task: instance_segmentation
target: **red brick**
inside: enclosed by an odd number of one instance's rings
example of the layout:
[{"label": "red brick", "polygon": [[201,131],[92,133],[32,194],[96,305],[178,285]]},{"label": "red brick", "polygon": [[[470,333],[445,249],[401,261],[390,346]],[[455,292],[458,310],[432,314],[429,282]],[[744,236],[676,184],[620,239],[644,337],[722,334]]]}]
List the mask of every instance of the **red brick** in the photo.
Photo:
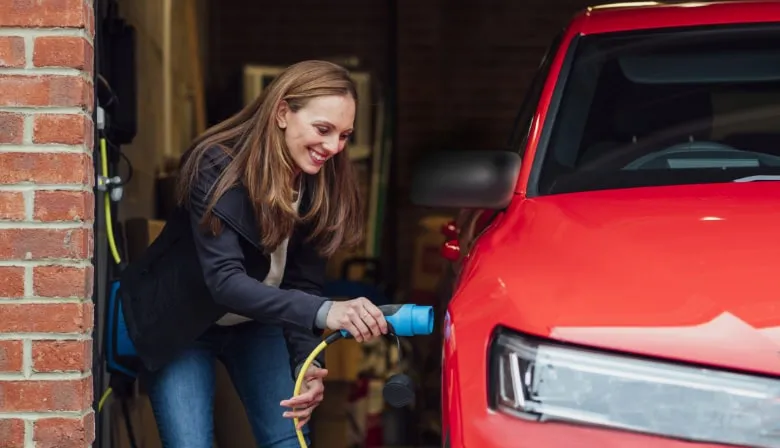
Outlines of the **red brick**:
[{"label": "red brick", "polygon": [[84,411],[90,407],[92,395],[91,378],[76,380],[18,381],[0,381],[0,412],[38,412],[61,411]]},{"label": "red brick", "polygon": [[[26,304],[4,303],[0,304],[0,332],[83,333],[91,329],[93,320],[91,303],[86,302],[82,303],[46,303]],[[2,400],[0,400],[0,408],[2,405]]]},{"label": "red brick", "polygon": [[25,439],[25,424],[23,420],[19,419],[0,419],[0,447],[5,448],[24,448],[25,444],[24,437]]},{"label": "red brick", "polygon": [[25,219],[25,206],[24,197],[21,192],[0,191],[0,220],[4,220],[17,221]]},{"label": "red brick", "polygon": [[20,298],[24,296],[24,268],[15,266],[0,266],[0,297],[5,298]]},{"label": "red brick", "polygon": [[87,33],[90,37],[94,39],[95,35],[95,21],[94,10],[91,8],[86,8],[86,22],[85,26]]},{"label": "red brick", "polygon": [[35,39],[33,58],[33,64],[37,67],[68,67],[91,72],[93,67],[93,48],[85,38],[73,36],[48,36]]},{"label": "red brick", "polygon": [[73,28],[84,27],[88,18],[88,3],[83,0],[5,0],[0,2],[0,26],[13,27],[68,27]]},{"label": "red brick", "polygon": [[0,259],[80,259],[89,258],[92,254],[92,229],[80,228],[73,229],[0,229]]},{"label": "red brick", "polygon": [[82,76],[52,75],[33,76],[21,75],[0,75],[0,107],[37,107],[44,106],[67,107],[78,107],[91,111],[92,87]]},{"label": "red brick", "polygon": [[0,342],[0,372],[6,373],[15,372],[19,372],[22,370],[23,360],[23,343],[19,340],[4,340]]},{"label": "red brick", "polygon": [[40,266],[33,269],[33,294],[38,297],[90,298],[92,294],[92,288],[93,270],[91,266],[87,267],[53,266]]},{"label": "red brick", "polygon": [[93,177],[93,166],[89,155],[82,153],[32,153],[9,152],[0,154],[0,164],[3,168],[0,172],[0,184],[13,184],[25,182],[33,182],[47,184],[68,184],[91,185]]},{"label": "red brick", "polygon": [[[33,216],[35,220],[46,221],[91,221],[94,217],[94,194],[84,191],[46,191],[40,190],[35,193],[34,209]],[[0,217],[2,209],[2,196],[0,196]]]},{"label": "red brick", "polygon": [[92,354],[92,342],[89,340],[80,340],[66,341],[55,340],[51,341],[33,341],[32,349],[33,365],[33,370],[37,372],[83,372],[87,371],[91,368]]},{"label": "red brick", "polygon": [[95,436],[94,430],[95,426],[95,420],[94,413],[90,413],[81,419],[53,418],[37,420],[34,425],[34,433],[33,438],[36,448],[82,448],[86,446],[90,446],[94,440]]},{"label": "red brick", "polygon": [[0,144],[19,144],[23,142],[24,124],[24,117],[20,114],[4,112],[0,112]]},{"label": "red brick", "polygon": [[43,114],[35,116],[33,127],[33,142],[37,144],[45,144],[49,143],[74,145],[88,143],[91,147],[92,135],[92,122],[89,118],[82,114]]},{"label": "red brick", "polygon": [[8,37],[0,37],[0,67],[13,68],[25,67],[25,47],[24,38],[17,36],[10,36]]},{"label": "red brick", "polygon": [[60,418],[42,419],[35,422],[34,431],[34,440],[36,448],[83,448],[84,446],[91,445],[94,440],[94,414],[90,413],[82,420]]}]

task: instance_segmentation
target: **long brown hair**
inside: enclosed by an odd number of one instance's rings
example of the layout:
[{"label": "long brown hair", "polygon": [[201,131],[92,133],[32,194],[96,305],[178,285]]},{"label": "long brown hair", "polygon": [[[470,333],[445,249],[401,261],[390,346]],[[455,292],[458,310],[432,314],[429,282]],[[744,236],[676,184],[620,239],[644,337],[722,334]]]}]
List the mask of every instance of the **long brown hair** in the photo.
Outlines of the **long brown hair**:
[{"label": "long brown hair", "polygon": [[260,230],[261,246],[267,251],[272,251],[289,235],[297,223],[308,223],[311,230],[306,241],[316,243],[318,252],[324,256],[331,256],[339,247],[357,244],[362,237],[364,224],[358,187],[346,149],[329,159],[314,177],[302,172],[310,201],[307,212],[301,216],[293,209],[295,164],[286,146],[283,132],[275,123],[277,108],[282,101],[286,101],[293,112],[301,110],[311,98],[326,95],[351,95],[357,105],[358,100],[355,86],[346,69],[335,64],[323,61],[304,61],[290,66],[277,76],[256,100],[231,117],[207,130],[194,140],[182,165],[177,195],[179,204],[186,204],[204,154],[209,148],[220,147],[229,157],[229,162],[213,186],[202,224],[216,234],[221,228],[219,220],[213,215],[213,207],[222,195],[234,186],[241,184],[248,192]]}]

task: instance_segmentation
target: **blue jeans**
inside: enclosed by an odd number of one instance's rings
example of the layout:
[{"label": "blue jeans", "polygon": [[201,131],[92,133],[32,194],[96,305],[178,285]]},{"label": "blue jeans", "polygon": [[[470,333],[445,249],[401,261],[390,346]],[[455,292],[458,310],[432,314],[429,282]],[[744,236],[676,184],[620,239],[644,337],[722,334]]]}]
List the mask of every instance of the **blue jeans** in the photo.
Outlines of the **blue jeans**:
[{"label": "blue jeans", "polygon": [[[279,405],[281,401],[292,397],[294,387],[288,352],[281,328],[249,322],[233,326],[213,326],[191,347],[161,369],[144,377],[164,448],[213,448],[213,417],[215,386],[215,360],[222,361],[245,408],[258,447],[291,448],[299,447],[292,419],[281,416],[286,409]],[[308,427],[303,430],[308,442]]]}]

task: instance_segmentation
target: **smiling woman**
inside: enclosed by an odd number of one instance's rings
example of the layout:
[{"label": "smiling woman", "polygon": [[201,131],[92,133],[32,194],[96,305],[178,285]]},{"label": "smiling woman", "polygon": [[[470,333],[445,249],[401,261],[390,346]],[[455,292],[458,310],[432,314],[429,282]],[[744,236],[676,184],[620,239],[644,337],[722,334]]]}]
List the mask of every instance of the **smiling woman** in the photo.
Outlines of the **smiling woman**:
[{"label": "smiling woman", "polygon": [[[260,227],[264,229],[261,238],[264,246],[275,247],[289,234],[297,217],[290,201],[295,187],[301,183],[295,180],[309,180],[313,202],[308,213],[301,215],[304,221],[316,220],[312,238],[323,238],[320,246],[323,255],[331,255],[342,241],[348,245],[358,242],[363,225],[360,213],[359,192],[350,161],[343,151],[354,121],[357,98],[356,89],[347,71],[334,64],[318,61],[307,61],[292,66],[278,76],[256,100],[234,116],[209,130],[194,142],[192,154],[183,165],[179,197],[180,202],[186,202],[189,189],[204,154],[219,146],[232,159],[216,184],[205,218],[215,231],[212,210],[217,200],[239,180],[243,182],[254,204],[267,204],[268,210],[255,210]],[[333,159],[321,176],[305,179],[298,176],[301,172],[311,175],[318,174],[326,159]]]},{"label": "smiling woman", "polygon": [[277,119],[279,127],[287,130],[285,140],[298,169],[312,176],[318,172],[328,159],[342,152],[351,133],[355,115],[355,101],[352,96],[344,95],[331,95],[311,99],[304,108],[298,103],[283,103],[279,110]]},{"label": "smiling woman", "polygon": [[319,344],[323,329],[346,330],[360,342],[385,335],[388,326],[381,311],[364,297],[335,303],[321,296],[327,259],[337,248],[359,242],[363,228],[358,190],[345,149],[354,122],[357,99],[355,88],[346,70],[328,62],[308,61],[293,65],[279,75],[256,101],[196,139],[182,160],[177,209],[153,244],[123,272],[121,297],[129,333],[147,370],[140,377],[145,381],[165,447],[211,448],[212,441],[215,359],[222,360],[245,407],[258,445],[278,448],[299,446],[292,418],[303,427],[323,397],[324,360],[321,355],[306,372],[301,394],[291,398],[294,377],[311,351]]}]

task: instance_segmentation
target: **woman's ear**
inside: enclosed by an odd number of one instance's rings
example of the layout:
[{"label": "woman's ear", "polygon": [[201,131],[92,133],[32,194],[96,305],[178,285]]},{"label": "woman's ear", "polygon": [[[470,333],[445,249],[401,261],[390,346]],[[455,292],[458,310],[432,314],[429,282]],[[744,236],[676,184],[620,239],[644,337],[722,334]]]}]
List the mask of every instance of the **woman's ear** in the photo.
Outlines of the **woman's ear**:
[{"label": "woman's ear", "polygon": [[285,100],[281,100],[277,108],[276,118],[277,124],[281,130],[287,128],[287,115],[289,111],[289,104]]}]

